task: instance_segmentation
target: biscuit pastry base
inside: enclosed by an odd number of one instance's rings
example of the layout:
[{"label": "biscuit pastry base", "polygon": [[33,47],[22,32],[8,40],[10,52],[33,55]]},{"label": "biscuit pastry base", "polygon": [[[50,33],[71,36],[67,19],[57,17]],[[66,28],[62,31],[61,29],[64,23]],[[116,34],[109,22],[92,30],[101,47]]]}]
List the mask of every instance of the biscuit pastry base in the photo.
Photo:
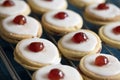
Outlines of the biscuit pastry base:
[{"label": "biscuit pastry base", "polygon": [[119,80],[120,78],[120,74],[115,75],[111,76],[104,76],[96,74],[92,72],[85,68],[84,63],[84,59],[88,56],[89,56],[91,55],[87,55],[87,56],[83,57],[80,61],[79,67],[82,73],[82,74],[84,77],[83,76],[84,79],[85,80]]},{"label": "biscuit pastry base", "polygon": [[[31,8],[33,12],[38,13],[36,14],[41,14],[45,13],[49,11],[52,11],[46,8],[41,7],[35,4],[34,0],[27,0],[27,1]],[[63,8],[63,10],[67,8],[68,5],[67,4],[65,5],[60,9],[62,10]]]},{"label": "biscuit pastry base", "polygon": [[84,74],[80,69],[78,65],[78,70],[82,76],[84,80],[94,80],[92,79],[91,79]]},{"label": "biscuit pastry base", "polygon": [[82,21],[78,24],[72,27],[70,27],[66,28],[65,26],[61,27],[58,27],[46,21],[45,18],[46,15],[43,15],[42,20],[42,24],[44,29],[49,33],[53,35],[63,36],[64,35],[67,33],[78,30],[82,27],[83,23],[83,21]]},{"label": "biscuit pastry base", "polygon": [[[83,80],[83,78],[81,74],[79,73],[80,72],[75,69],[75,68],[65,65],[60,64],[58,65],[52,65],[44,67],[40,69],[39,69],[33,73],[32,78],[32,80]],[[50,72],[54,69],[57,69],[63,71],[61,72],[65,74],[64,75],[62,79],[51,79],[48,77]],[[74,73],[74,74],[73,75],[73,73]],[[72,74],[72,75],[71,76],[71,74]],[[53,74],[53,76],[54,76],[54,75]],[[56,75],[55,74],[55,76],[56,76]]]},{"label": "biscuit pastry base", "polygon": [[[99,37],[93,32],[89,30],[86,31],[89,31],[91,33],[95,36],[96,36],[98,42],[94,50],[90,51],[85,51],[87,52],[83,51],[77,51],[68,49],[62,46],[61,42],[63,38],[61,38],[58,42],[58,48],[60,49],[61,53],[62,54],[67,58],[73,60],[79,60],[84,56],[90,54],[96,53],[101,51],[102,46],[101,45],[101,41]],[[74,47],[74,46],[73,45],[73,47]]]},{"label": "biscuit pastry base", "polygon": [[[89,2],[85,2],[81,0],[68,0],[68,2],[71,2],[69,3],[79,8],[87,7],[88,6],[95,3],[94,2],[94,1]],[[104,0],[100,3],[104,3],[106,1]]]},{"label": "biscuit pastry base", "polygon": [[88,9],[86,9],[84,13],[84,16],[85,20],[86,20],[91,23],[98,25],[103,25],[113,22],[120,21],[120,15],[118,16],[113,17],[115,18],[103,18],[95,15],[91,13],[90,13]]},{"label": "biscuit pastry base", "polygon": [[[25,39],[19,42],[16,46],[14,50],[14,57],[15,61],[24,67],[24,68],[35,71],[36,70],[37,70],[42,67],[53,64],[60,64],[61,59],[61,55],[57,54],[59,53],[57,48],[56,49],[56,45],[55,47],[54,44],[48,41],[47,40],[47,43],[45,39],[46,44],[45,42],[45,47],[48,47],[43,50],[45,51],[39,52],[38,52],[38,55],[37,52],[31,52],[28,47],[30,44],[30,43],[36,41],[34,42],[39,42],[37,41],[42,42],[38,40],[41,38],[31,38],[29,39]],[[54,55],[52,57],[51,54],[47,54],[49,55],[49,57],[45,54],[43,53],[48,53],[49,51],[50,53],[50,51],[54,53],[55,54],[55,58]],[[51,47],[53,48],[50,49],[46,49],[50,47]],[[50,63],[48,60],[50,60],[51,60]],[[33,46],[35,47],[34,49],[37,47]],[[50,58],[54,57],[53,58],[53,59]],[[46,59],[48,58],[48,59],[47,61]],[[53,44],[52,46],[50,45]],[[53,49],[52,51],[50,50]],[[40,53],[44,54],[39,54]],[[23,55],[26,54],[28,55]],[[41,40],[43,40],[42,38]],[[57,51],[58,53],[56,53]]]},{"label": "biscuit pastry base", "polygon": [[89,4],[86,4],[78,0],[68,0],[68,2],[74,6],[78,7],[79,8],[85,7]]},{"label": "biscuit pastry base", "polygon": [[24,68],[35,71],[36,70],[44,66],[48,65],[50,64],[42,64],[41,62],[41,64],[30,60],[25,58],[26,57],[22,56],[20,52],[18,52],[17,48],[14,52],[14,57],[15,61],[22,65]]},{"label": "biscuit pastry base", "polygon": [[[18,48],[21,43],[22,42],[18,43],[14,51],[14,58],[16,62],[17,62],[27,69],[32,70],[33,70],[33,71],[45,66],[50,65],[52,64],[47,63],[49,64],[47,64],[36,62],[26,58],[26,57],[23,56],[21,52]],[[60,55],[59,56],[60,58]]]},{"label": "biscuit pastry base", "polygon": [[117,41],[110,38],[105,35],[104,36],[103,28],[104,30],[104,26],[100,28],[99,31],[99,35],[100,37],[104,42],[112,47],[120,49],[120,41]]},{"label": "biscuit pastry base", "polygon": [[[23,39],[29,38],[33,38],[35,36],[30,35],[18,34],[12,33],[5,30],[1,24],[0,27],[0,35],[3,39],[7,41],[7,42],[16,43]],[[38,30],[37,36],[35,37],[40,37],[42,34],[42,29],[41,25],[38,26],[40,26]]]},{"label": "biscuit pastry base", "polygon": [[[31,10],[29,6],[27,6],[26,10],[18,14],[25,15],[29,15],[31,12]],[[7,17],[12,15],[0,14],[0,21],[1,21]],[[16,13],[15,15],[17,15]]]},{"label": "biscuit pastry base", "polygon": [[32,80],[37,80],[35,78],[36,72],[32,75]]}]

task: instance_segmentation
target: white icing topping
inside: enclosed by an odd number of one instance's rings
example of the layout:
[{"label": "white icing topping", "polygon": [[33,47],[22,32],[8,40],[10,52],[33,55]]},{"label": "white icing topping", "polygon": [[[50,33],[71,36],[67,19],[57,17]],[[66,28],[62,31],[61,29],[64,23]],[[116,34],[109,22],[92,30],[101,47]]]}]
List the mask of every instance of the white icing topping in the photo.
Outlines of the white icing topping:
[{"label": "white icing topping", "polygon": [[[105,54],[93,54],[95,55],[87,56],[84,61],[85,65],[86,68],[91,71],[95,73],[96,74],[104,76],[110,76],[120,74],[120,63],[117,58],[116,58],[113,56]],[[94,64],[95,58],[99,55],[103,55],[107,57],[109,61],[109,63],[108,64],[100,67],[95,65]]]},{"label": "white icing topping", "polygon": [[34,0],[34,2],[37,6],[41,7],[52,10],[56,10],[61,9],[66,5],[67,5],[67,4],[66,0],[55,0],[51,1],[39,0]]},{"label": "white icing topping", "polygon": [[106,0],[79,0],[86,3],[101,3],[105,1]]},{"label": "white icing topping", "polygon": [[[82,30],[80,30],[78,31],[69,33],[63,37],[62,41],[61,42],[62,46],[68,49],[79,51],[93,51],[91,50],[95,49],[96,46],[98,42],[97,41],[96,35],[95,37],[92,33]],[[86,34],[88,38],[88,40],[84,42],[80,43],[74,43],[71,39],[75,33],[79,33],[77,32],[82,32]]]},{"label": "white icing topping", "polygon": [[[70,10],[59,10],[55,11],[52,11],[47,13],[45,17],[45,20],[49,23],[54,25],[58,27],[68,27],[66,28],[71,27],[72,27],[76,25],[77,25],[82,22],[82,19],[80,15]],[[66,17],[66,18],[61,20],[54,18],[54,15],[58,13],[59,12],[63,12],[67,13],[68,17]]]},{"label": "white icing topping", "polygon": [[25,16],[25,17],[27,21],[28,22],[23,25],[19,25],[12,22],[13,20],[16,16],[9,16],[11,17],[6,17],[8,18],[4,19],[2,25],[3,23],[3,27],[6,31],[17,34],[21,34],[28,35],[37,36],[38,30],[40,26],[40,23],[36,20],[33,18],[29,16]]},{"label": "white icing topping", "polygon": [[97,5],[98,4],[96,4],[89,6],[88,9],[90,12],[91,13],[97,16],[104,18],[111,18],[115,17],[119,15],[120,17],[120,11],[119,7],[118,7],[113,4],[107,4],[108,7],[109,5],[109,9],[104,10],[100,10],[96,9]]},{"label": "white icing topping", "polygon": [[6,7],[2,6],[2,3],[6,0],[0,0],[0,14],[3,14],[8,16],[13,15],[17,15],[22,13],[25,12],[26,8],[27,10],[27,4],[22,0],[11,0],[16,4],[14,6],[10,7]]},{"label": "white icing topping", "polygon": [[120,22],[114,22],[116,23],[112,23],[104,26],[104,31],[103,29],[104,35],[105,35],[110,38],[114,40],[120,41],[120,34],[118,35],[114,34],[112,30],[116,27],[119,26],[120,26]]},{"label": "white icing topping", "polygon": [[[33,61],[46,64],[59,64],[61,60],[61,58],[59,56],[59,52],[56,46],[51,42],[45,39],[40,38],[42,39],[37,38],[33,38],[31,39],[27,39],[22,41],[18,48],[19,48],[20,52],[21,50],[21,55],[22,55],[26,58]],[[43,50],[38,52],[34,52],[30,51],[27,47],[31,42],[43,42],[44,46],[44,49]]]},{"label": "white icing topping", "polygon": [[47,66],[42,68],[38,70],[35,76],[35,80],[49,80],[47,76],[50,71],[50,70],[55,68],[59,69],[63,72],[65,76],[64,75],[64,79],[59,79],[62,80],[82,80],[81,76],[77,70],[72,67],[65,65],[49,65],[51,66]]}]

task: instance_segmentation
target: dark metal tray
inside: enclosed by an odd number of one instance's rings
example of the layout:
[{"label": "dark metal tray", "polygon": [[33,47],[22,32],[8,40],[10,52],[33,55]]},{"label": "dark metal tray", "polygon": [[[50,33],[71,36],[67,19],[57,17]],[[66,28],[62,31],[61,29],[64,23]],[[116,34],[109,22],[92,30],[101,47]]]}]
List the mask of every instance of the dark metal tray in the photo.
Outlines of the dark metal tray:
[{"label": "dark metal tray", "polygon": [[[16,45],[14,44],[9,43],[0,38],[0,80],[31,80],[31,78],[33,71],[30,71],[22,67],[22,66],[15,62],[13,54],[14,49]],[[120,60],[120,50],[118,49],[113,48],[109,46],[104,43],[102,44],[102,48],[103,46],[102,51],[103,53],[110,54],[116,57]],[[44,31],[44,32],[42,36],[42,37],[50,40],[57,46],[57,40],[61,37],[56,36],[52,36],[48,34],[46,34],[48,33]],[[90,23],[84,20],[84,24],[83,28],[86,28],[91,30],[97,33],[98,31],[98,26],[90,24]],[[63,57],[62,60],[62,62],[60,63],[72,66],[76,68],[79,62],[77,61],[72,61],[67,59]],[[82,11],[83,13],[83,9],[79,9],[69,4],[68,10],[69,9],[73,10],[75,11],[81,15],[83,14]],[[120,0],[107,0],[107,2],[110,2],[116,4],[119,8],[120,6]],[[40,16],[36,14],[33,13],[29,16],[32,16],[40,20],[41,16]]]}]

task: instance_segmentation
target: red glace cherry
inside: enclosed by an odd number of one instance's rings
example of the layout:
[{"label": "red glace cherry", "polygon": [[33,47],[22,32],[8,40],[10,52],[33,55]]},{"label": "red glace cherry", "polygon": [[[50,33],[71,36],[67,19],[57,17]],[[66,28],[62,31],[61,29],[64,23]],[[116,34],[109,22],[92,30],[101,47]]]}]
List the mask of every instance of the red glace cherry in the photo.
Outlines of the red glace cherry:
[{"label": "red glace cherry", "polygon": [[73,36],[71,40],[76,43],[80,43],[86,41],[88,38],[86,34],[82,32],[79,32],[77,33]]},{"label": "red glace cherry", "polygon": [[13,1],[11,0],[5,0],[2,4],[2,6],[8,7],[13,6],[15,5]]},{"label": "red glace cherry", "polygon": [[102,3],[98,5],[97,8],[99,10],[105,10],[110,8],[105,4],[107,3]]},{"label": "red glace cherry", "polygon": [[118,26],[112,29],[112,30],[114,34],[120,34],[120,26]]},{"label": "red glace cherry", "polygon": [[58,12],[58,13],[54,15],[55,16],[53,17],[61,20],[66,18],[67,16],[68,18],[68,14],[64,12]]},{"label": "red glace cherry", "polygon": [[104,56],[100,55],[101,56],[97,56],[95,60],[95,63],[94,64],[98,66],[102,66],[108,64],[109,62],[108,58]]},{"label": "red glace cherry", "polygon": [[29,46],[28,44],[28,49],[33,52],[38,52],[43,50],[44,48],[44,44],[41,42],[32,42]]},{"label": "red glace cherry", "polygon": [[48,74],[48,78],[51,80],[59,80],[64,78],[64,73],[60,70],[56,68],[54,69],[52,69]]},{"label": "red glace cherry", "polygon": [[24,25],[26,23],[26,19],[23,15],[20,15],[16,16],[13,20],[13,21],[15,24]]}]

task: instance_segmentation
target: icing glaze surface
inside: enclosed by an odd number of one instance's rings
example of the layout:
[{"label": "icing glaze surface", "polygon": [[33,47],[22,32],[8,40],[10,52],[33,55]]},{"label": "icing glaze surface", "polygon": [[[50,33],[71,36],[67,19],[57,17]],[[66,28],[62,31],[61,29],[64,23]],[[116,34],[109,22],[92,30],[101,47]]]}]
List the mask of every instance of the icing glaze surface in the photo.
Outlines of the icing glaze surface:
[{"label": "icing glaze surface", "polygon": [[2,6],[3,1],[6,1],[4,0],[0,0],[0,14],[3,14],[8,16],[13,15],[17,15],[22,13],[26,11],[27,7],[27,4],[22,0],[11,0],[16,4],[14,6],[10,7],[6,7]]},{"label": "icing glaze surface", "polygon": [[116,23],[112,23],[105,26],[103,32],[105,33],[103,34],[110,38],[114,40],[120,41],[120,35],[117,35],[112,32],[112,29],[118,26],[120,26],[120,22],[114,22]]},{"label": "icing glaze surface", "polygon": [[[70,10],[58,10],[56,11],[52,11],[47,13],[45,17],[45,20],[49,23],[58,27],[68,27],[66,28],[71,27],[72,27],[76,25],[77,25],[82,22],[82,19],[80,15]],[[61,20],[54,18],[54,15],[58,13],[59,12],[64,12],[68,14],[68,18],[67,16],[66,18]]]},{"label": "icing glaze surface", "polygon": [[[61,80],[82,80],[80,75],[78,71],[72,67],[65,65],[49,65],[51,66],[47,66],[42,68],[38,70],[35,76],[35,80],[49,80],[47,76],[47,75],[51,69],[57,68],[61,70],[63,70],[61,71],[65,74],[64,79]],[[73,73],[75,74],[72,74]]]},{"label": "icing glaze surface", "polygon": [[109,9],[103,10],[98,10],[96,9],[97,5],[98,4],[95,4],[88,7],[89,12],[97,16],[104,18],[111,18],[115,17],[119,15],[120,17],[120,9],[116,6],[113,4],[107,4],[108,7],[109,5]]},{"label": "icing glaze surface", "polygon": [[[66,0],[55,0],[51,1],[39,0],[34,0],[34,2],[37,6],[41,7],[52,10],[56,10],[61,9],[66,5],[67,5],[67,4]],[[57,5],[57,6],[56,7],[56,5]]]},{"label": "icing glaze surface", "polygon": [[[117,58],[116,58],[113,56],[105,54],[93,54],[95,55],[87,56],[84,61],[85,65],[86,68],[90,71],[96,73],[94,74],[98,74],[104,76],[110,76],[118,74],[120,74],[120,63]],[[100,67],[95,65],[94,64],[95,58],[99,55],[103,55],[107,57],[109,61],[109,63],[108,64]]]},{"label": "icing glaze surface", "polygon": [[[74,32],[68,33],[68,34],[64,36],[61,42],[62,46],[68,49],[79,51],[91,51],[91,50],[95,49],[95,48],[97,44],[97,40],[96,35],[95,37],[92,33],[82,30],[78,30],[80,31]],[[80,43],[78,44],[79,43],[74,43],[71,39],[74,34],[78,32],[82,32],[86,34],[88,38],[87,41],[83,42],[84,43]]]},{"label": "icing glaze surface", "polygon": [[[54,44],[49,41],[45,39],[40,38],[42,39],[37,38],[33,38],[31,39],[27,39],[21,42],[21,44],[19,46],[19,50],[20,50],[22,55],[26,58],[33,61],[41,63],[50,64],[59,64],[61,60],[60,56],[59,58],[59,53],[57,48]],[[34,52],[30,51],[27,47],[31,42],[43,42],[44,46],[44,49],[42,51],[38,52]]]},{"label": "icing glaze surface", "polygon": [[106,0],[79,0],[86,3],[101,3],[105,1]]},{"label": "icing glaze surface", "polygon": [[25,16],[25,17],[27,21],[28,22],[23,25],[19,25],[15,24],[12,22],[15,17],[16,16],[11,16],[9,17],[5,19],[4,18],[2,25],[3,23],[3,27],[6,31],[17,34],[21,34],[28,35],[37,36],[38,30],[40,26],[40,23],[36,20],[33,18],[29,16]]}]

